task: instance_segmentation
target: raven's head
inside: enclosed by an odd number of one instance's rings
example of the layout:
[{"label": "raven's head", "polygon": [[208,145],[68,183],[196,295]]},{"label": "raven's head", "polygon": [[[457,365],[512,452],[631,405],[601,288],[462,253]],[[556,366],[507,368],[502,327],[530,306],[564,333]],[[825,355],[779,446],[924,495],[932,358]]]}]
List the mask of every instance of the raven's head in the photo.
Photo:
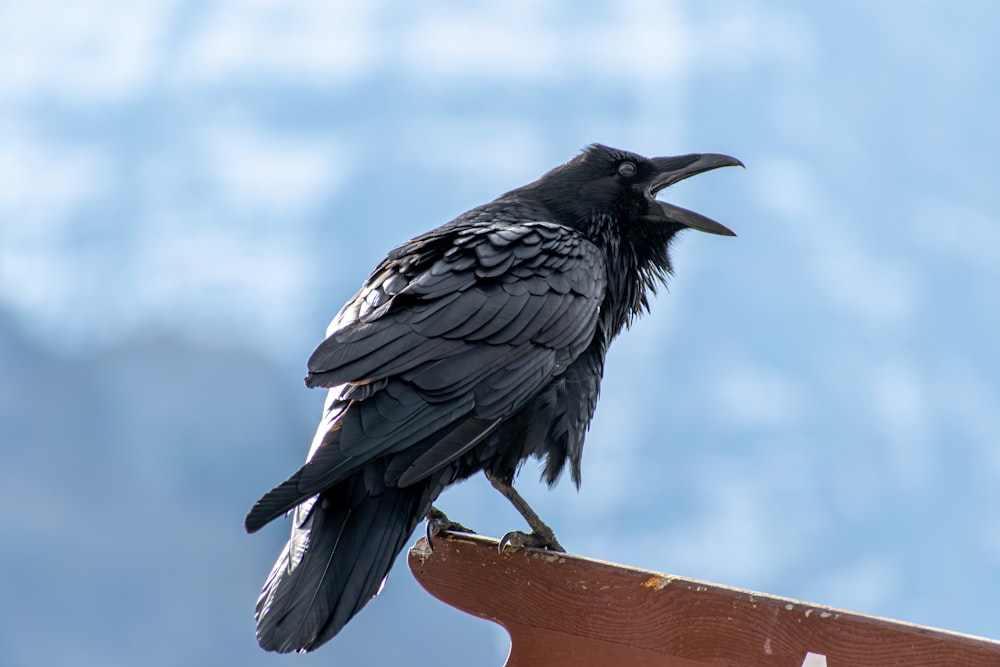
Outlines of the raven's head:
[{"label": "raven's head", "polygon": [[552,170],[533,183],[517,191],[538,199],[565,224],[598,234],[608,224],[619,225],[618,233],[628,234],[631,226],[645,227],[659,223],[659,231],[671,235],[685,227],[715,234],[734,236],[733,232],[723,225],[700,214],[656,199],[657,194],[667,187],[691,176],[724,166],[743,166],[739,159],[719,154],[693,154],[671,157],[647,157],[594,143],[574,159]]},{"label": "raven's head", "polygon": [[609,320],[605,330],[613,336],[649,306],[648,295],[672,273],[669,248],[678,231],[689,228],[715,234],[735,236],[727,227],[698,213],[658,200],[656,195],[667,187],[691,176],[724,166],[744,166],[736,158],[718,154],[698,154],[650,158],[597,144],[590,146],[574,159],[552,170],[533,183],[505,195],[538,203],[560,223],[579,230],[607,253],[609,266],[607,307],[602,311]]}]

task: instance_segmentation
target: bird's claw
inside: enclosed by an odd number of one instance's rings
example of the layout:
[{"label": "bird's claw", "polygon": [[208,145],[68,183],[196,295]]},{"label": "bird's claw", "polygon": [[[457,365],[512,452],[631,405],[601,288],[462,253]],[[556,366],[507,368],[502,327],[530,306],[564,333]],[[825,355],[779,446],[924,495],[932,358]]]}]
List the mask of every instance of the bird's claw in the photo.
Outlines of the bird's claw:
[{"label": "bird's claw", "polygon": [[561,545],[556,539],[554,534],[550,529],[546,531],[526,533],[521,531],[511,531],[505,534],[501,539],[498,546],[498,551],[502,554],[506,549],[517,550],[525,548],[539,548],[561,553],[565,553],[565,549]]},{"label": "bird's claw", "polygon": [[462,524],[451,520],[444,512],[437,508],[432,506],[426,516],[426,535],[428,543],[433,552],[433,539],[443,533],[453,532],[471,534],[475,534],[475,531],[467,527]]}]

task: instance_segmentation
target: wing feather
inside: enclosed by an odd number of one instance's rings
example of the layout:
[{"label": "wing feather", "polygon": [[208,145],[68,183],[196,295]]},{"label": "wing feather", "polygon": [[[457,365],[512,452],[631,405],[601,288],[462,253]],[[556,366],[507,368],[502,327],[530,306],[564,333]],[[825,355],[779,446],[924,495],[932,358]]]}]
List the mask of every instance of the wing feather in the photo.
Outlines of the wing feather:
[{"label": "wing feather", "polygon": [[[411,485],[456,462],[553,381],[588,345],[595,332],[606,283],[603,253],[572,230],[550,222],[472,225],[449,233],[439,230],[393,251],[331,325],[329,336],[310,357],[307,384],[332,387],[342,407],[333,419],[325,421],[312,459],[284,484],[276,488],[258,514],[257,527],[298,498],[299,502],[326,490],[360,469],[383,471],[385,484]],[[376,469],[368,464],[381,460]]]}]

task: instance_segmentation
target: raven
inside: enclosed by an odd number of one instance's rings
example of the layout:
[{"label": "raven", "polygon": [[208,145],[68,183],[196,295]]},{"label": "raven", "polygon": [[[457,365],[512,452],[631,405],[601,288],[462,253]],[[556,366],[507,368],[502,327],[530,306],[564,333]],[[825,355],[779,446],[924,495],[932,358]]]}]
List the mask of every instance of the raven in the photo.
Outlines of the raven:
[{"label": "raven", "polygon": [[[510,486],[521,463],[532,456],[545,460],[543,478],[552,486],[568,462],[572,481],[580,487],[583,438],[596,407],[606,352],[612,339],[649,307],[648,297],[672,272],[668,250],[677,233],[686,228],[733,236],[728,228],[704,216],[656,199],[657,192],[687,177],[724,166],[743,166],[738,159],[717,153],[650,158],[596,144],[534,182],[514,190],[392,250],[330,324],[326,337],[309,359],[306,386],[329,388],[323,415],[304,466],[257,501],[245,519],[249,533],[291,510],[291,537],[267,579],[256,605],[257,640],[264,649],[281,652],[311,651],[332,638],[378,591],[394,560],[442,490],[481,471],[517,506],[519,498]],[[560,547],[545,525],[519,506],[535,532],[517,543]]]}]

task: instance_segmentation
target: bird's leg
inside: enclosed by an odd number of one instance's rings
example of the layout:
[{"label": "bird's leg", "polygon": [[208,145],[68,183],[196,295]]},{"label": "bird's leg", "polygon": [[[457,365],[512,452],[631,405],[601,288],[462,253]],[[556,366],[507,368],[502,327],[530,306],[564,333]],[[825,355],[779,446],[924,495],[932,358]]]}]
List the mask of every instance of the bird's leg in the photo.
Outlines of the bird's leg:
[{"label": "bird's leg", "polygon": [[433,538],[445,532],[457,532],[462,533],[475,534],[475,531],[457,522],[450,520],[443,511],[432,505],[425,517],[427,521],[426,528],[426,536],[429,545],[433,551]]},{"label": "bird's leg", "polygon": [[512,484],[487,471],[485,473],[492,486],[509,500],[514,507],[522,516],[531,528],[532,533],[524,533],[520,531],[512,531],[503,536],[499,545],[499,550],[503,551],[505,547],[510,546],[514,548],[530,547],[543,548],[553,551],[565,553],[564,549],[557,540],[553,531],[528,504],[524,498],[513,488]]}]

